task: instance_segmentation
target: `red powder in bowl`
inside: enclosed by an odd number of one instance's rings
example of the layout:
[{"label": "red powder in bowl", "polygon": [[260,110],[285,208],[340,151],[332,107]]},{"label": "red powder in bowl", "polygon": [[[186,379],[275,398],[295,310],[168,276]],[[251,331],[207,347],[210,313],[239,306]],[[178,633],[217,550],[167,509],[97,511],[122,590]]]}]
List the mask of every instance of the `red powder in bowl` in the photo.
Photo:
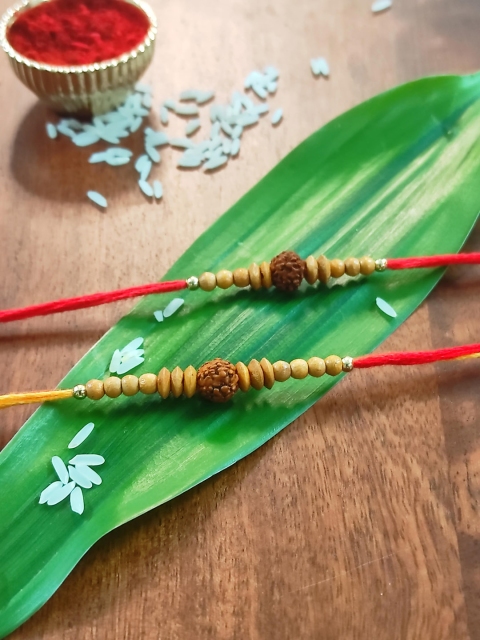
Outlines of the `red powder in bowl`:
[{"label": "red powder in bowl", "polygon": [[20,13],[8,30],[7,38],[11,46],[19,53],[27,58],[42,63],[59,66],[84,65],[113,59],[136,48],[145,39],[150,25],[146,14],[139,8],[123,0],[51,0]]}]

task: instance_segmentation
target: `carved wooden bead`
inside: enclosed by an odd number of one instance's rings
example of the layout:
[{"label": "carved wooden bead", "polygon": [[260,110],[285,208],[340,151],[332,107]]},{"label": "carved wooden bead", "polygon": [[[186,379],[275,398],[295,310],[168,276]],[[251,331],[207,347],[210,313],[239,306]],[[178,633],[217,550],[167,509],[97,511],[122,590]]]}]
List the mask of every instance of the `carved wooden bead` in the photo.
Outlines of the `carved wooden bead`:
[{"label": "carved wooden bead", "polygon": [[311,357],[307,362],[309,375],[313,377],[320,377],[326,373],[326,367],[325,362],[322,358],[316,357]]},{"label": "carved wooden bead", "polygon": [[156,393],[157,389],[157,376],[151,373],[147,373],[140,376],[138,380],[138,384],[140,392],[144,394],[152,394]]},{"label": "carved wooden bead", "polygon": [[272,259],[270,265],[273,285],[280,290],[290,292],[297,290],[300,286],[304,277],[305,265],[305,261],[293,251],[284,251]]},{"label": "carved wooden bead", "polygon": [[338,259],[334,259],[330,261],[331,277],[336,278],[338,278],[344,275],[345,271],[345,265],[343,261]]},{"label": "carved wooden bead", "polygon": [[262,287],[268,289],[272,286],[272,279],[271,272],[270,263],[265,261],[260,264],[261,279],[262,283]]},{"label": "carved wooden bead", "polygon": [[184,393],[187,398],[192,398],[196,391],[197,379],[197,372],[195,368],[191,365],[185,369],[183,382],[184,386]]},{"label": "carved wooden bead", "polygon": [[256,263],[252,263],[249,268],[249,276],[250,282],[252,289],[257,290],[262,287],[262,280],[260,268]]},{"label": "carved wooden bead", "polygon": [[122,392],[122,388],[121,379],[117,377],[112,376],[107,378],[104,382],[104,390],[106,395],[111,398],[116,398],[120,396]]},{"label": "carved wooden bead", "polygon": [[331,376],[335,376],[342,372],[343,368],[342,361],[340,357],[336,355],[329,355],[325,360],[326,373]]},{"label": "carved wooden bead", "polygon": [[261,365],[264,375],[264,385],[267,389],[271,389],[275,382],[275,378],[272,364],[266,358],[262,358],[260,362],[260,367]]},{"label": "carved wooden bead", "polygon": [[240,361],[236,365],[236,369],[239,379],[239,386],[242,392],[246,392],[251,388],[250,374],[248,368],[244,363]]},{"label": "carved wooden bead", "polygon": [[216,285],[216,275],[210,272],[205,272],[200,275],[199,280],[199,285],[202,290],[207,291],[211,291],[215,289]]},{"label": "carved wooden bead", "polygon": [[98,400],[102,398],[105,394],[104,387],[104,383],[99,380],[93,379],[86,383],[86,393],[87,397],[93,400]]},{"label": "carved wooden bead", "polygon": [[350,257],[345,260],[345,270],[347,274],[348,275],[353,277],[358,275],[360,272],[360,261],[356,258]]},{"label": "carved wooden bead", "polygon": [[318,280],[326,285],[331,276],[331,272],[330,261],[323,254],[317,258],[318,270]]},{"label": "carved wooden bead", "polygon": [[275,380],[281,382],[285,381],[291,377],[291,368],[289,363],[285,361],[276,361],[273,365]]},{"label": "carved wooden bead", "polygon": [[220,270],[216,275],[216,282],[218,287],[223,289],[227,289],[233,285],[233,275],[231,271],[227,270]]},{"label": "carved wooden bead", "polygon": [[250,279],[248,270],[244,268],[240,268],[233,271],[233,277],[235,286],[242,288],[248,286],[250,283]]},{"label": "carved wooden bead", "polygon": [[306,361],[302,359],[296,359],[290,362],[291,372],[292,377],[296,379],[301,379],[305,378],[308,374],[308,365]]},{"label": "carved wooden bead", "polygon": [[163,367],[159,373],[157,379],[157,389],[160,396],[164,399],[168,398],[170,393],[171,387],[171,373],[167,368]]},{"label": "carved wooden bead", "polygon": [[373,273],[375,270],[375,260],[369,256],[365,256],[360,259],[360,270],[361,274],[365,275],[369,275]]},{"label": "carved wooden bead", "polygon": [[256,359],[252,359],[249,364],[248,368],[250,375],[251,386],[255,389],[258,390],[262,389],[264,385],[264,375],[263,370],[260,364]]},{"label": "carved wooden bead", "polygon": [[201,395],[207,399],[214,402],[221,403],[228,401],[238,391],[239,385],[239,378],[236,367],[229,361],[217,358],[202,365],[199,369],[197,375],[197,388]]},{"label": "carved wooden bead", "polygon": [[184,378],[184,373],[182,369],[178,366],[173,369],[171,373],[171,389],[172,395],[176,398],[180,397],[183,393],[184,386],[183,382]]},{"label": "carved wooden bead", "polygon": [[122,378],[122,391],[125,396],[132,396],[139,392],[139,381],[137,376],[131,375],[127,375]]},{"label": "carved wooden bead", "polygon": [[311,285],[315,284],[318,278],[318,263],[315,257],[311,256],[308,256],[305,262],[305,278],[307,282]]}]

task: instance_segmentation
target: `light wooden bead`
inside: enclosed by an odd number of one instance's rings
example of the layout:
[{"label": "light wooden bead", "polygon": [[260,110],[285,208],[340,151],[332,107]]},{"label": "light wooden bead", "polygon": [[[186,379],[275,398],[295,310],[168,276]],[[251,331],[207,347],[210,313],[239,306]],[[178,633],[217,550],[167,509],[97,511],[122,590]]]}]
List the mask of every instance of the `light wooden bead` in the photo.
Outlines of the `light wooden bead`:
[{"label": "light wooden bead", "polygon": [[275,382],[275,378],[272,364],[264,357],[260,362],[264,375],[264,385],[267,389],[271,389]]},{"label": "light wooden bead", "polygon": [[285,381],[291,377],[291,368],[289,363],[285,361],[278,361],[273,364],[273,368],[275,380],[281,382]]},{"label": "light wooden bead", "polygon": [[262,278],[260,268],[256,263],[252,263],[249,268],[249,275],[251,287],[255,290],[261,289],[262,285]]},{"label": "light wooden bead", "polygon": [[264,385],[264,375],[263,370],[260,364],[256,359],[252,359],[249,364],[248,368],[250,375],[251,386],[255,389],[258,390],[262,389]]},{"label": "light wooden bead", "polygon": [[330,261],[330,263],[331,277],[336,278],[338,278],[344,275],[345,271],[345,264],[342,260],[336,259],[334,259]]},{"label": "light wooden bead", "polygon": [[247,366],[242,362],[238,362],[236,365],[236,369],[239,379],[239,387],[242,392],[246,392],[251,388],[250,374]]},{"label": "light wooden bead", "polygon": [[172,394],[176,399],[182,395],[184,386],[183,382],[184,378],[184,373],[182,369],[178,366],[171,372],[171,390]]},{"label": "light wooden bead", "polygon": [[144,394],[152,394],[156,393],[157,389],[157,376],[151,373],[147,373],[140,376],[138,382],[140,392]]},{"label": "light wooden bead", "polygon": [[248,286],[250,283],[249,273],[247,269],[243,268],[233,270],[233,277],[235,286],[242,288]]},{"label": "light wooden bead", "polygon": [[185,369],[184,374],[184,378],[183,382],[184,386],[184,393],[187,398],[192,398],[196,391],[197,379],[197,372],[195,368],[191,365]]},{"label": "light wooden bead", "polygon": [[261,279],[262,283],[262,287],[268,289],[272,287],[272,281],[270,263],[265,261],[260,264]]},{"label": "light wooden bead", "polygon": [[216,280],[217,286],[223,289],[227,289],[233,285],[233,275],[231,271],[227,270],[220,270],[216,275]]},{"label": "light wooden bead", "polygon": [[164,367],[159,373],[157,379],[157,389],[160,396],[164,399],[168,398],[171,388],[171,374],[169,370]]},{"label": "light wooden bead", "polygon": [[353,277],[358,275],[360,272],[360,261],[356,258],[350,257],[345,260],[345,270],[347,274],[348,275]]},{"label": "light wooden bead", "polygon": [[317,258],[318,270],[318,280],[326,285],[331,276],[331,272],[330,261],[323,254]]},{"label": "light wooden bead", "polygon": [[319,270],[318,263],[315,257],[311,256],[308,256],[305,262],[305,278],[307,282],[311,285],[315,284],[318,278],[318,274]]},{"label": "light wooden bead", "polygon": [[296,359],[290,362],[291,372],[291,376],[296,379],[302,379],[308,376],[308,365],[306,361],[302,359]]},{"label": "light wooden bead", "polygon": [[316,357],[311,357],[307,362],[309,375],[313,377],[320,377],[326,373],[326,367],[325,362],[322,358]]},{"label": "light wooden bead", "polygon": [[122,391],[125,396],[132,396],[139,392],[139,381],[137,376],[131,375],[127,375],[122,378]]},{"label": "light wooden bead", "polygon": [[93,379],[86,383],[86,393],[87,397],[93,400],[98,400],[102,398],[105,394],[104,387],[104,383],[99,380]]},{"label": "light wooden bead", "polygon": [[215,289],[216,285],[216,275],[210,272],[205,272],[200,275],[199,280],[199,285],[202,290],[207,291],[211,291]]},{"label": "light wooden bead", "polygon": [[375,263],[374,259],[368,256],[365,256],[360,259],[360,270],[361,274],[365,275],[369,275],[373,273],[375,270]]},{"label": "light wooden bead", "polygon": [[107,378],[104,382],[104,390],[106,395],[111,398],[116,398],[120,396],[122,392],[122,388],[121,379],[117,377],[112,377]]},{"label": "light wooden bead", "polygon": [[343,368],[342,361],[340,357],[336,355],[329,355],[325,360],[326,373],[331,376],[335,376],[342,372]]}]

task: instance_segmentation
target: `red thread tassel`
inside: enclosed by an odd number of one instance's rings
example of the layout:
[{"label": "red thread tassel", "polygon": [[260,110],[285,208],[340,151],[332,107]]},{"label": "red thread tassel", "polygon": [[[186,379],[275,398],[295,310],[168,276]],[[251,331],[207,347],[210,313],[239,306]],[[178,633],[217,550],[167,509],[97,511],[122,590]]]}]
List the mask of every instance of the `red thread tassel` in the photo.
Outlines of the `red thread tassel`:
[{"label": "red thread tassel", "polygon": [[425,256],[405,258],[387,258],[387,269],[396,270],[418,268],[426,268],[445,267],[458,264],[480,264],[480,253],[470,253],[466,254],[449,254],[433,256]]},{"label": "red thread tassel", "polygon": [[466,345],[429,351],[407,352],[395,352],[383,354],[362,356],[353,359],[353,367],[359,369],[390,365],[418,365],[459,358],[470,355],[480,353],[480,342],[474,344]]},{"label": "red thread tassel", "polygon": [[92,307],[120,300],[152,294],[173,292],[188,288],[185,280],[178,280],[166,282],[147,284],[109,292],[101,292],[89,295],[63,299],[51,302],[29,306],[24,308],[13,309],[0,311],[0,323],[6,323],[12,321],[30,318],[39,316]]}]

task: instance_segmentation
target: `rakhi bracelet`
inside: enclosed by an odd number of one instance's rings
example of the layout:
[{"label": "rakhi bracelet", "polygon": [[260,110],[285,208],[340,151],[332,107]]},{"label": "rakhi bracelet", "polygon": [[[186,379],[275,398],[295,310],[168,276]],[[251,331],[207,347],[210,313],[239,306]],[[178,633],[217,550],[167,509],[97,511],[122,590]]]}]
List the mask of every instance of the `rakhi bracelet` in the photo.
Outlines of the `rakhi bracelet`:
[{"label": "rakhi bracelet", "polygon": [[336,376],[343,372],[347,373],[355,369],[362,369],[390,365],[418,365],[447,360],[454,360],[480,357],[480,343],[457,347],[417,352],[398,352],[357,357],[331,355],[325,358],[313,357],[307,360],[277,361],[272,364],[265,358],[260,360],[252,359],[247,367],[242,361],[234,365],[227,360],[217,358],[207,362],[196,370],[192,365],[183,370],[177,366],[171,371],[164,366],[158,374],[146,373],[138,377],[134,375],[126,375],[122,378],[112,376],[103,380],[93,379],[85,384],[79,384],[70,389],[25,393],[17,393],[0,396],[0,408],[24,404],[47,402],[70,398],[100,400],[105,396],[113,399],[122,396],[133,396],[140,392],[147,395],[159,394],[164,400],[170,396],[174,398],[186,397],[190,398],[197,394],[212,402],[223,403],[231,399],[238,391],[247,392],[251,389],[259,390],[263,388],[271,389],[276,382],[284,382],[291,378],[300,380],[309,377],[319,378],[324,375]]},{"label": "rakhi bracelet", "polygon": [[4,323],[39,316],[86,308],[150,294],[158,294],[179,291],[184,289],[212,291],[216,288],[227,289],[233,286],[244,288],[250,286],[255,290],[263,288],[268,289],[273,286],[282,291],[293,292],[299,288],[303,280],[313,286],[318,281],[325,284],[332,278],[339,278],[345,275],[355,277],[360,275],[368,276],[375,272],[390,270],[445,267],[457,264],[480,264],[480,253],[458,254],[405,258],[386,258],[374,259],[368,256],[360,258],[350,257],[344,260],[336,259],[330,260],[322,255],[317,258],[310,256],[304,260],[293,251],[284,251],[268,262],[252,263],[249,268],[239,268],[232,271],[223,269],[216,273],[208,272],[182,280],[147,284],[108,292],[102,292],[19,308],[0,311],[0,322]]}]

